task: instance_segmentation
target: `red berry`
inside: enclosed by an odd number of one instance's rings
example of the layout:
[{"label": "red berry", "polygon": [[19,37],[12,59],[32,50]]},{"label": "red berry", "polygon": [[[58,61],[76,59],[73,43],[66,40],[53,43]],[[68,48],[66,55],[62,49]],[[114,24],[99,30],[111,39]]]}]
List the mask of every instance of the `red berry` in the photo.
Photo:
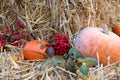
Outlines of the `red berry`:
[{"label": "red berry", "polygon": [[5,43],[3,42],[1,42],[1,46],[4,47],[5,47]]},{"label": "red berry", "polygon": [[19,39],[22,39],[23,37],[23,35],[22,34],[18,34]]},{"label": "red berry", "polygon": [[20,20],[17,20],[16,23],[17,27],[23,29],[24,29],[24,25],[23,24]]},{"label": "red berry", "polygon": [[27,33],[25,36],[26,38],[30,38],[30,34]]},{"label": "red berry", "polygon": [[6,33],[10,33],[12,31],[10,29],[6,29]]},{"label": "red berry", "polygon": [[18,46],[18,42],[16,40],[13,44],[14,46]]},{"label": "red berry", "polygon": [[13,34],[17,34],[19,32],[15,31],[14,30]]}]

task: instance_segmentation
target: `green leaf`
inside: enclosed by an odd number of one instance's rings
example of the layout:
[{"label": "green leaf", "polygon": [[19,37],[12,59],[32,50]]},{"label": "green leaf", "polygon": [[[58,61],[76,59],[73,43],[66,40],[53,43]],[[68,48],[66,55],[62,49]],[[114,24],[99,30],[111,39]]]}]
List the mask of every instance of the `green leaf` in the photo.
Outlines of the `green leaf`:
[{"label": "green leaf", "polygon": [[64,58],[64,56],[58,56],[55,58],[59,61],[63,60]]},{"label": "green leaf", "polygon": [[64,65],[65,69],[71,72],[75,73],[76,71],[76,69],[74,65],[71,65],[65,62]]},{"label": "green leaf", "polygon": [[52,59],[52,63],[54,67],[55,69],[58,64],[58,61],[54,56]]},{"label": "green leaf", "polygon": [[71,57],[76,58],[78,58],[83,57],[82,53],[77,50],[76,51],[76,47],[75,49],[74,47],[70,49],[68,53]]},{"label": "green leaf", "polygon": [[81,63],[85,63],[91,66],[96,66],[98,63],[97,59],[92,57],[88,57],[84,58],[78,58],[77,61]]},{"label": "green leaf", "polygon": [[69,57],[69,59],[65,61],[66,60],[62,60],[62,63],[66,70],[67,70],[74,73],[76,72],[76,68],[74,63]]},{"label": "green leaf", "polygon": [[98,60],[96,58],[90,57],[86,57],[85,60],[88,60],[88,64],[92,65],[93,66],[99,65],[98,64]]},{"label": "green leaf", "polygon": [[84,74],[85,75],[87,75],[89,71],[89,69],[84,62],[80,67],[80,72]]}]

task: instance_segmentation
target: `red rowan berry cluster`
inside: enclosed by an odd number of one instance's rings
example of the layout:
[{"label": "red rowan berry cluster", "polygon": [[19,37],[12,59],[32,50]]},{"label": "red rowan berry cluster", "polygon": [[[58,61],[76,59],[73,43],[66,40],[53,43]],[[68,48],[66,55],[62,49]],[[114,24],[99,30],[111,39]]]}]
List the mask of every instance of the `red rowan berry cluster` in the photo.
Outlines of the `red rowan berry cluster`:
[{"label": "red rowan berry cluster", "polygon": [[69,38],[65,35],[57,34],[54,36],[54,40],[56,42],[51,44],[51,46],[54,48],[56,56],[57,55],[63,55],[68,52],[69,48],[70,50],[70,45],[68,39]]},{"label": "red rowan berry cluster", "polygon": [[22,45],[22,39],[27,39],[31,37],[29,33],[22,33],[22,29],[26,28],[25,27],[21,21],[19,20],[17,20],[15,24],[16,24],[16,26],[17,30],[8,29],[0,30],[0,46],[3,46],[1,47],[6,48],[5,44],[6,45],[7,44],[11,44],[15,46],[19,46]]}]

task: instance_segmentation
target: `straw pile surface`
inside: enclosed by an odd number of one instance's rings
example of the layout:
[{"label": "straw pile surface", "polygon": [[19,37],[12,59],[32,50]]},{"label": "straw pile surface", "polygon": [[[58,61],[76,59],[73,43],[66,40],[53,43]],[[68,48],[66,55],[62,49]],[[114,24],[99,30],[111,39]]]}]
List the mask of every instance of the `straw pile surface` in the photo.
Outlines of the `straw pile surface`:
[{"label": "straw pile surface", "polygon": [[[73,46],[72,42],[77,33],[82,29],[86,27],[90,27],[93,26],[98,27],[102,27],[105,23],[110,29],[116,25],[120,24],[120,0],[0,0],[0,30],[5,29],[11,29],[16,30],[15,23],[17,19],[21,20],[24,25],[25,25],[25,29],[20,31],[20,32],[25,33],[29,32],[32,33],[35,38],[39,37],[40,39],[44,39],[48,41],[48,42],[52,42],[52,38],[55,33],[67,34],[68,35],[71,46]],[[102,65],[98,65],[101,67],[90,69],[88,76],[82,75],[79,71],[78,69],[77,74],[70,72],[64,69],[60,63],[55,69],[48,60],[33,61],[23,60],[20,58],[16,61],[13,60],[12,56],[15,54],[21,54],[23,45],[28,41],[24,39],[24,41],[23,39],[24,44],[18,48],[11,46],[8,43],[9,50],[3,51],[1,48],[0,59],[0,80],[120,80],[120,66],[119,62],[103,67]],[[44,62],[48,64],[46,64],[42,65],[42,68],[40,64]],[[34,38],[29,39],[33,41]]]}]

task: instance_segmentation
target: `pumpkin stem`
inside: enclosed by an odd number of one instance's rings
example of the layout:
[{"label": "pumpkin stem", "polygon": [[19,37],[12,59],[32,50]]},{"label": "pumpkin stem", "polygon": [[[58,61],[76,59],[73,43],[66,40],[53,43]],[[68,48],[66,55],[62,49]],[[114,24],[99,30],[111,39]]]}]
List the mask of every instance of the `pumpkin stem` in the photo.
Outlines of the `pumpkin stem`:
[{"label": "pumpkin stem", "polygon": [[40,48],[41,49],[46,48],[44,47],[49,46],[49,44],[42,44]]},{"label": "pumpkin stem", "polygon": [[107,34],[108,36],[109,31],[107,25],[105,25],[101,28],[103,28],[103,33]]}]

